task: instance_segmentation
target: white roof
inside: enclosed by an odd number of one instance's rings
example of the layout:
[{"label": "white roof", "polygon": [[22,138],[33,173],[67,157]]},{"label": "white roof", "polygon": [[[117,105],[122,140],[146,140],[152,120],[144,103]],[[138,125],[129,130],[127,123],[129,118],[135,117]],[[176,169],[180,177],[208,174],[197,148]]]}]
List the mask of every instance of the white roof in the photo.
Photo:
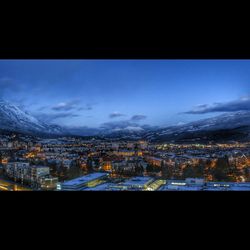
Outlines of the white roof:
[{"label": "white roof", "polygon": [[150,181],[153,180],[151,177],[146,177],[143,176],[139,177],[134,177],[128,180],[121,184],[124,185],[129,185],[127,186],[134,185],[144,185]]},{"label": "white roof", "polygon": [[83,191],[103,191],[107,190],[107,188],[113,183],[103,183],[105,184],[101,184],[94,187],[88,187],[83,189]]},{"label": "white roof", "polygon": [[174,190],[179,191],[197,191],[201,190],[201,187],[193,186],[175,186],[175,187],[174,189],[172,185],[165,185],[161,187],[160,186],[159,191],[176,191]]},{"label": "white roof", "polygon": [[69,180],[71,181],[67,181],[61,184],[64,186],[72,186],[84,184],[90,181],[103,177],[108,175],[108,173],[92,173],[75,179]]}]

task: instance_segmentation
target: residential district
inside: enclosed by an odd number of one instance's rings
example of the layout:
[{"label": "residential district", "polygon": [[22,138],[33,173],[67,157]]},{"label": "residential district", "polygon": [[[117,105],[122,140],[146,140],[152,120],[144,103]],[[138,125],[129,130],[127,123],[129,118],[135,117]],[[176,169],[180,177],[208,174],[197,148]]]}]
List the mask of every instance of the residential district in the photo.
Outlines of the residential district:
[{"label": "residential district", "polygon": [[204,145],[200,144],[176,144],[150,143],[146,141],[122,141],[118,139],[109,140],[78,137],[67,137],[47,139],[13,133],[0,136],[0,191],[47,191],[51,190],[58,191],[177,191],[245,191],[250,190],[250,143],[233,142],[225,144],[208,143]]}]

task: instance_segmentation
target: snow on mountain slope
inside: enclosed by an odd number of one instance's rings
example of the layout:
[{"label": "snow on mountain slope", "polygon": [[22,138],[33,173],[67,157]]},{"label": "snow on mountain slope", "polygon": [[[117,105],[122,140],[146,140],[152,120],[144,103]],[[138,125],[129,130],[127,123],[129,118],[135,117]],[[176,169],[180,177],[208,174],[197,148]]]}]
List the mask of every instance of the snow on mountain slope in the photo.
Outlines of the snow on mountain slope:
[{"label": "snow on mountain slope", "polygon": [[[82,127],[83,128],[64,128],[60,126],[47,124],[34,117],[16,106],[6,101],[0,100],[0,129],[10,131],[38,134],[42,133],[43,134],[63,135],[67,134],[82,135],[101,135],[105,137],[109,137],[131,139],[136,139],[141,138],[151,140],[172,140],[186,138],[196,138],[200,139],[208,137],[211,138],[221,136],[221,131],[230,135],[230,138],[234,138],[235,133],[240,136],[249,138],[250,128],[250,111],[246,111],[227,113],[218,116],[180,125],[163,128],[144,127],[134,126],[128,126],[122,129],[115,129],[111,130],[103,128],[102,129],[98,128],[94,129]],[[217,132],[217,131],[219,131],[219,136]]]},{"label": "snow on mountain slope", "polygon": [[169,127],[158,130],[154,132],[152,130],[144,135],[146,139],[153,140],[158,140],[181,138],[187,136],[190,138],[192,137],[201,137],[201,131],[204,138],[206,134],[210,134],[216,131],[234,130],[239,128],[243,128],[243,126],[247,136],[248,130],[250,127],[250,111],[239,111],[241,112],[226,113],[218,116],[197,121],[188,123],[183,125]]},{"label": "snow on mountain slope", "polygon": [[25,132],[33,133],[60,134],[64,131],[63,130],[60,126],[54,125],[49,125],[42,122],[26,112],[25,112],[16,106],[8,102],[1,100],[0,101],[0,129],[12,131]]}]

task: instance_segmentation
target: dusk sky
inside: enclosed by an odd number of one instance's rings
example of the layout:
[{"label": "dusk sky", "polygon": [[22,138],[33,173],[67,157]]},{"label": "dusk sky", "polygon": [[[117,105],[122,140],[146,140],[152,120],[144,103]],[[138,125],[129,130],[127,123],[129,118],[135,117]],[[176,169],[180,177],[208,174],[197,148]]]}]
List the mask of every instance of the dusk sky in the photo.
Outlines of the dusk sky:
[{"label": "dusk sky", "polygon": [[95,127],[124,124],[128,126],[139,125],[161,126],[174,125],[213,116],[225,112],[231,112],[243,110],[250,110],[250,60],[0,60],[0,98],[14,103],[39,118],[51,123],[69,126],[82,126]]}]

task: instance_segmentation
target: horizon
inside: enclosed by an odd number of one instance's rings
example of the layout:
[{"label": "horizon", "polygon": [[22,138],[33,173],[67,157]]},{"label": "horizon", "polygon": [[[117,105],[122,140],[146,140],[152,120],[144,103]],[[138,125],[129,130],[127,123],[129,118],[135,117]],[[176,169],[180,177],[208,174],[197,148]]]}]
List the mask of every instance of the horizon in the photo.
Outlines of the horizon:
[{"label": "horizon", "polygon": [[250,111],[249,79],[250,67],[250,60],[0,60],[0,85],[1,89],[0,98],[13,103],[37,118],[51,124],[56,124],[67,127],[80,127],[114,129],[120,129],[131,127],[139,129],[145,127],[166,127],[200,120],[228,112]]}]

